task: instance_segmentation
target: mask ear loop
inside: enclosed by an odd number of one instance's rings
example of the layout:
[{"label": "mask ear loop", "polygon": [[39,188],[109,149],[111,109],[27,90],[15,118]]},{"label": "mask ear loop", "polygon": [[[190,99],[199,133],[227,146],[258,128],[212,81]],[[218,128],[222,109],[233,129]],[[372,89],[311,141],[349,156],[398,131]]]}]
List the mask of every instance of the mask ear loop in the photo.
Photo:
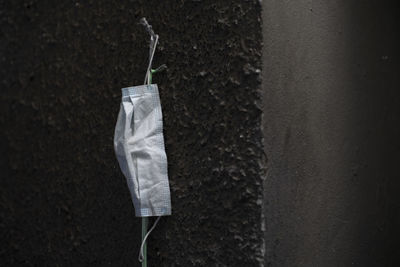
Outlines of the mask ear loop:
[{"label": "mask ear loop", "polygon": [[159,216],[156,220],[151,228],[144,237],[142,241],[138,258],[139,262],[142,262],[144,259],[143,253],[145,242],[146,244],[146,241],[150,234],[155,228],[157,224],[161,218],[161,216]]},{"label": "mask ear loop", "polygon": [[147,22],[146,18],[142,17],[144,18],[141,18],[139,24],[142,24],[151,36],[150,42],[150,46],[149,63],[146,73],[144,81],[144,84],[150,84],[151,82],[151,77],[150,79],[151,73],[151,68],[154,55],[159,36],[156,34],[154,32],[151,25]]},{"label": "mask ear loop", "polygon": [[153,36],[151,36],[150,49],[150,55],[149,62],[146,73],[144,81],[144,84],[150,84],[151,82],[151,71],[152,63],[156,49],[157,44],[158,42],[159,36],[157,35]]},{"label": "mask ear loop", "polygon": [[[149,25],[146,19],[142,18],[140,21],[141,24],[145,26],[147,31],[149,32],[151,36],[150,43],[150,47],[149,62],[144,80],[144,84],[150,85],[152,81],[152,63],[156,49],[159,37],[152,29],[151,25]],[[154,223],[150,230],[146,233],[148,221],[148,217],[142,217],[142,241],[138,258],[139,262],[142,262],[142,266],[147,267],[147,250],[146,241],[150,234],[155,228],[161,217],[160,215]],[[164,69],[167,66],[161,66],[160,68]]]}]

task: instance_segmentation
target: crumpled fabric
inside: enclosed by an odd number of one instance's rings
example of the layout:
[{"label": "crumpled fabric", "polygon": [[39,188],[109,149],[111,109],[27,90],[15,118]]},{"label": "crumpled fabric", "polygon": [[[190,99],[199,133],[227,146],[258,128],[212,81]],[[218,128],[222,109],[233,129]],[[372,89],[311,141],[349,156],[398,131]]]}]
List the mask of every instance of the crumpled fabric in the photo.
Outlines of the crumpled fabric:
[{"label": "crumpled fabric", "polygon": [[171,215],[171,208],[170,191],[168,178],[167,161],[164,144],[162,114],[158,88],[156,84],[145,85],[123,88],[122,91],[122,100],[115,130],[114,141],[114,148],[121,170],[126,178],[135,209],[135,215],[139,217]]}]

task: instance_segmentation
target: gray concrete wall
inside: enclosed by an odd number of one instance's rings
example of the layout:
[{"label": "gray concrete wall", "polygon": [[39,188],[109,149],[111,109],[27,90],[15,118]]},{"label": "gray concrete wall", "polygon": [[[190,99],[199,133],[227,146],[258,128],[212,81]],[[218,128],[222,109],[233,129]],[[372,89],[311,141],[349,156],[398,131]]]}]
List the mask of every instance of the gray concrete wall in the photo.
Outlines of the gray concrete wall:
[{"label": "gray concrete wall", "polygon": [[396,4],[388,1],[298,1],[264,0],[263,5],[263,33],[264,37],[263,72],[265,150],[268,158],[268,173],[265,183],[266,249],[266,266],[396,266],[399,255],[399,196],[400,188],[398,169],[400,141],[399,118],[399,47],[397,22],[398,10]]}]

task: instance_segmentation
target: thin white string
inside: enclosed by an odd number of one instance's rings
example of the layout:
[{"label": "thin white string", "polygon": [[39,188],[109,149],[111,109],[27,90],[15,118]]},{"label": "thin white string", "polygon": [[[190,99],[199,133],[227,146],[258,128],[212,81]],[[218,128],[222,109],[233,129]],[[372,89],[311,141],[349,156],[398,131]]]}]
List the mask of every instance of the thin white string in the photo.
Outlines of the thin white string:
[{"label": "thin white string", "polygon": [[156,49],[156,48],[158,41],[159,36],[157,35],[155,35],[155,38],[154,45],[150,54],[150,57],[148,66],[145,77],[144,82],[145,85],[147,80],[147,84],[151,83],[150,82],[150,73],[153,59]]},{"label": "thin white string", "polygon": [[142,242],[140,249],[139,256],[138,258],[139,262],[142,262],[144,258],[143,257],[143,248],[146,241],[146,240],[152,231],[153,231],[161,217],[160,215],[156,220],[151,228],[147,233],[143,239]]}]

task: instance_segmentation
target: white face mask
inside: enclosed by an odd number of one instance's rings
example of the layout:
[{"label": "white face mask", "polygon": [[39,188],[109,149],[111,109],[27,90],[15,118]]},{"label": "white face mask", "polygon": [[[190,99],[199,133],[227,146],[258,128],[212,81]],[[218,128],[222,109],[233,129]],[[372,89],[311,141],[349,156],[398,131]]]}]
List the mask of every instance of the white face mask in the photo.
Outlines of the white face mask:
[{"label": "white face mask", "polygon": [[171,206],[170,193],[167,168],[167,159],[164,146],[162,114],[157,84],[151,84],[125,88],[122,89],[122,101],[114,136],[114,147],[120,167],[127,180],[135,209],[135,213],[137,217],[171,215]]}]

